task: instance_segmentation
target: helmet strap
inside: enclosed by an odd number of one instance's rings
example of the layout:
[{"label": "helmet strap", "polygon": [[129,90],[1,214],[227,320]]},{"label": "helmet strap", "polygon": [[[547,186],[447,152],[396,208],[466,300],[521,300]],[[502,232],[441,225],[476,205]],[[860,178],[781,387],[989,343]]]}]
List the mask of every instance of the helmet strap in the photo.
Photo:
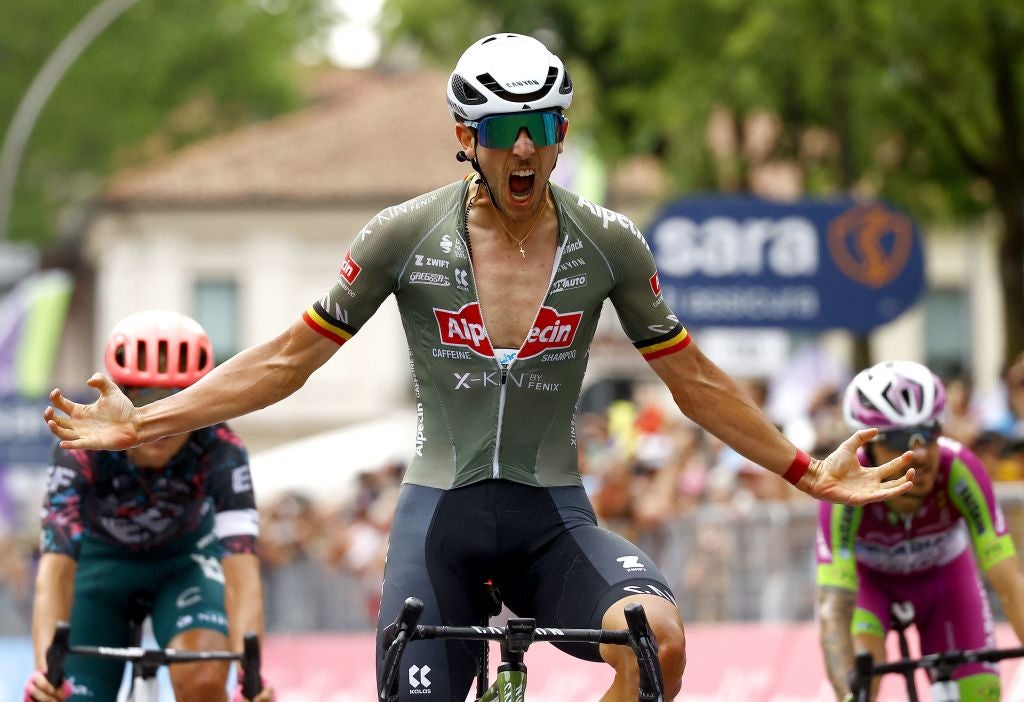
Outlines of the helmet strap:
[{"label": "helmet strap", "polygon": [[[487,190],[488,196],[492,204],[497,211],[502,212],[501,208],[497,200],[493,195],[493,192],[489,185],[476,156],[471,159],[468,159],[471,165],[478,175],[478,181]],[[474,132],[474,153],[477,147],[478,148],[477,138]]]}]

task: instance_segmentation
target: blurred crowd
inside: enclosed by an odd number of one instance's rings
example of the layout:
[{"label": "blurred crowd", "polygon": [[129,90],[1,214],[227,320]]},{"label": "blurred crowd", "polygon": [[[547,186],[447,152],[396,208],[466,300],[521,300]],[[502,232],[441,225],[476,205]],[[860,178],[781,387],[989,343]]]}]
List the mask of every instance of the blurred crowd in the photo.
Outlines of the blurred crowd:
[{"label": "blurred crowd", "polygon": [[[683,613],[695,621],[723,620],[736,615],[735,562],[753,557],[733,530],[721,528],[769,507],[812,514],[811,500],[777,476],[754,465],[691,423],[676,410],[661,383],[634,383],[598,408],[581,411],[576,422],[582,480],[602,524],[639,544],[660,564],[674,586],[688,594]],[[375,621],[390,526],[404,465],[396,463],[361,473],[345,504],[324,505],[310,495],[289,492],[261,506],[261,550],[270,631],[302,631],[362,628]],[[976,397],[970,378],[957,374],[945,378],[948,396],[944,433],[974,449],[997,482],[1024,480],[1024,355],[1006,368],[1000,388],[985,397]],[[28,630],[36,534],[0,528],[0,613],[0,634],[26,634]],[[819,457],[830,453],[849,433],[842,417],[840,385],[826,382],[809,392],[805,413],[779,421],[779,426],[795,444]],[[800,552],[780,557],[799,561],[789,569],[807,567],[813,554],[803,554],[805,539],[812,539],[813,518],[808,518],[799,539]],[[749,380],[746,390],[770,414],[769,383]],[[710,519],[688,519],[697,513],[718,515]]]}]

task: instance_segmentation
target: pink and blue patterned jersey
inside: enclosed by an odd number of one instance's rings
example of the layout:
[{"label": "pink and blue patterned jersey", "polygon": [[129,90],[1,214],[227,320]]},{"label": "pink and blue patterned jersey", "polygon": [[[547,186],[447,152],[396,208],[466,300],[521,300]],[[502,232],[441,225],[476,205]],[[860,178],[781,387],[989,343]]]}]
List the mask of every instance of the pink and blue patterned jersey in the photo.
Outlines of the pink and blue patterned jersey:
[{"label": "pink and blue patterned jersey", "polygon": [[192,432],[186,445],[161,469],[142,469],[132,463],[124,452],[55,449],[42,514],[41,552],[60,553],[77,559],[83,535],[120,548],[130,555],[158,554],[162,548],[206,528],[213,511],[213,531],[220,540],[225,554],[254,553],[258,531],[258,521],[246,450],[238,436],[224,423]]}]

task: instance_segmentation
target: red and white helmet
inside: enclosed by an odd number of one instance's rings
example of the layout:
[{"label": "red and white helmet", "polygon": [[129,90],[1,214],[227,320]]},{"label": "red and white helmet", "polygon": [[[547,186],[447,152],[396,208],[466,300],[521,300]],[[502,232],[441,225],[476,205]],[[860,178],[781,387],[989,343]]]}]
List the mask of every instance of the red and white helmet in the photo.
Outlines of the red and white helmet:
[{"label": "red and white helmet", "polygon": [[197,321],[180,313],[168,311],[143,311],[128,316],[116,324],[107,341],[104,355],[106,368],[113,381],[121,386],[142,387],[183,388],[191,385],[208,373],[214,365],[212,344],[206,332]]},{"label": "red and white helmet", "polygon": [[878,364],[862,371],[855,376],[846,389],[843,401],[844,419],[851,429],[876,428],[883,431],[925,425],[935,422],[941,417],[945,406],[946,395],[943,383],[925,365],[908,361],[889,361]]},{"label": "red and white helmet", "polygon": [[475,121],[489,115],[497,114],[569,108],[573,95],[572,82],[561,60],[536,39],[525,35],[509,33],[486,36],[472,44],[462,55],[448,81],[447,92],[448,105],[453,117]]}]

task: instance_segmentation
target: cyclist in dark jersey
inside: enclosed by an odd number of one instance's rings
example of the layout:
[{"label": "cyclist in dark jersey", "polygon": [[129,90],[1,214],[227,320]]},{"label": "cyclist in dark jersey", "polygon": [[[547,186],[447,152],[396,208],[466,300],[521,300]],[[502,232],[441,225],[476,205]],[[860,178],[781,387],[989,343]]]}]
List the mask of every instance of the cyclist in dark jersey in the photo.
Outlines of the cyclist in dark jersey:
[{"label": "cyclist in dark jersey", "polygon": [[[877,661],[885,661],[885,638],[890,626],[890,607],[895,603],[912,603],[922,654],[994,646],[994,623],[978,569],[990,580],[1019,639],[1024,641],[1024,572],[996,499],[990,479],[979,459],[961,443],[942,437],[940,423],[945,403],[943,383],[922,364],[900,361],[882,363],[858,373],[844,394],[844,415],[851,428],[875,427],[882,432],[858,454],[866,465],[912,449],[917,470],[914,489],[896,498],[862,507],[821,503],[817,548],[821,640],[827,670],[838,699],[852,699],[848,682],[854,666],[854,651],[869,651]],[[1001,698],[997,667],[991,664],[972,663],[958,667],[953,676],[963,702],[991,702]]]},{"label": "cyclist in dark jersey", "polygon": [[[138,596],[150,602],[153,629],[158,645],[183,650],[241,650],[245,631],[262,633],[264,616],[256,548],[258,521],[245,447],[226,424],[218,424],[117,452],[55,448],[42,517],[41,553],[33,615],[33,639],[37,669],[26,686],[26,700],[115,700],[122,678],[124,663],[72,656],[66,664],[68,683],[59,694],[44,680],[45,652],[58,621],[71,621],[72,645],[130,646],[126,608]],[[177,313],[149,311],[130,315],[115,327],[105,347],[107,371],[139,407],[193,383],[214,367],[210,340],[198,322]],[[227,661],[172,667],[170,674],[177,699],[216,702],[226,701]],[[258,698],[261,702],[274,698],[270,690]]]},{"label": "cyclist in dark jersey", "polygon": [[[625,628],[623,608],[632,600],[643,603],[656,634],[669,699],[679,692],[685,659],[682,623],[670,589],[649,558],[629,542],[598,527],[580,481],[574,415],[591,342],[604,301],[610,299],[629,338],[670,389],[682,411],[752,461],[786,477],[799,488],[822,499],[859,504],[898,495],[913,485],[908,453],[879,468],[862,468],[854,453],[874,432],[859,432],[825,460],[813,460],[786,441],[737,383],[701,354],[662,296],[654,260],[642,235],[630,219],[549,183],[569,123],[563,114],[574,92],[562,62],[534,38],[504,33],[479,40],[466,51],[449,80],[448,103],[462,149],[457,157],[475,167],[472,176],[381,212],[360,231],[342,261],[337,283],[280,336],[237,355],[195,386],[161,402],[136,409],[100,374],[88,381],[102,396],[90,406],[70,402],[55,389],[44,418],[66,447],[122,447],[230,418],[271,404],[294,392],[358,330],[390,294],[396,296],[410,348],[418,417],[414,458],[404,479],[391,538],[380,620],[392,619],[402,598],[415,594],[425,601],[424,623],[473,623],[481,615],[474,602],[484,579],[494,580],[511,609],[546,626]],[[414,642],[406,654],[417,675],[402,675],[401,699],[463,699],[472,681],[472,655],[463,645]],[[619,647],[573,649],[575,654],[608,662],[617,673],[605,700],[636,700],[638,671],[632,653]]]}]

